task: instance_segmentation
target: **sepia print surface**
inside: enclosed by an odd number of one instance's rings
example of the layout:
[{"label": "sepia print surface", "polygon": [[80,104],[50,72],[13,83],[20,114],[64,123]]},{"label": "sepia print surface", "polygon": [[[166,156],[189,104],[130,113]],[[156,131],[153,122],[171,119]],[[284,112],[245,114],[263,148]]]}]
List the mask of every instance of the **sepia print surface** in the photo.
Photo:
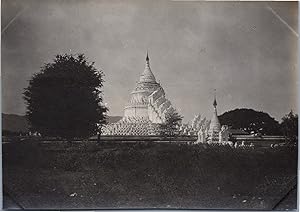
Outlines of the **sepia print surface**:
[{"label": "sepia print surface", "polygon": [[81,209],[186,209],[289,210],[297,208],[297,151],[298,145],[297,74],[298,2],[215,2],[159,0],[155,1],[137,0],[114,1],[98,0],[2,0],[1,7],[2,113],[3,207],[8,210]]}]

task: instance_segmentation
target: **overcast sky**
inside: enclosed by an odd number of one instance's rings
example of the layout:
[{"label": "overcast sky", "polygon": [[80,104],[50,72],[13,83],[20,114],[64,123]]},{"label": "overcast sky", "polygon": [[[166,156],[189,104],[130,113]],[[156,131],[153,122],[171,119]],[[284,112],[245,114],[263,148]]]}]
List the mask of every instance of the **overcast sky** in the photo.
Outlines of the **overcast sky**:
[{"label": "overcast sky", "polygon": [[219,114],[237,108],[251,108],[268,113],[278,120],[292,109],[297,110],[297,44],[298,34],[297,21],[298,11],[297,2],[210,2],[144,1],[138,0],[134,1],[66,0],[54,1],[2,0],[2,106],[3,113],[25,114],[25,105],[22,97],[22,93],[33,73],[37,73],[43,64],[52,60],[57,53],[84,53],[91,61],[95,61],[95,67],[105,72],[104,99],[110,110],[110,115],[123,115],[123,108],[129,99],[129,95],[144,68],[146,52],[148,49],[152,71],[165,90],[167,97],[188,122],[196,113],[210,118],[212,113],[213,92],[216,88]]}]

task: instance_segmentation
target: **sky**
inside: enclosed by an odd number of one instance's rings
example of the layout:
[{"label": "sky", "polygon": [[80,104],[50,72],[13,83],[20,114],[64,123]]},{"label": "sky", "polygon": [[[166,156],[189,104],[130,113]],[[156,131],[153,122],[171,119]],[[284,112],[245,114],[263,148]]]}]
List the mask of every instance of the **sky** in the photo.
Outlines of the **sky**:
[{"label": "sky", "polygon": [[86,55],[89,61],[94,61],[97,69],[103,69],[105,82],[103,87],[104,101],[110,109],[109,115],[123,115],[123,109],[129,100],[130,94],[144,69],[146,53],[148,49],[152,72],[165,90],[166,96],[183,116],[185,121],[192,119],[196,113],[208,118],[212,117],[214,89],[217,89],[218,114],[238,108],[250,108],[268,113],[278,121],[292,109],[297,112],[297,74],[298,2],[210,2],[158,0],[154,1],[138,0],[111,1],[93,0],[2,0],[1,16],[1,30],[2,113],[25,115],[26,108],[22,94],[33,74],[39,72],[41,66],[53,60],[56,54],[70,53],[75,54],[82,53]]}]

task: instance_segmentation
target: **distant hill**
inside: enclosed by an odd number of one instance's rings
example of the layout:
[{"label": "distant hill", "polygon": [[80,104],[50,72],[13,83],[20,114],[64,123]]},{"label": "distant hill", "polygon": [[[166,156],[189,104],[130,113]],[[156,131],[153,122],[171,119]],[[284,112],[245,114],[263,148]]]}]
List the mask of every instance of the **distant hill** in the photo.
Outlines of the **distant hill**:
[{"label": "distant hill", "polygon": [[267,113],[258,111],[251,109],[241,108],[243,109],[237,109],[230,111],[226,112],[218,117],[221,124],[222,125],[226,125],[231,126],[232,129],[241,129],[249,133],[253,132],[257,133],[261,133],[264,135],[279,135],[281,134],[279,122],[277,121]]},{"label": "distant hill", "polygon": [[25,117],[26,116],[11,114],[3,114],[2,112],[2,130],[4,130],[12,132],[28,132],[29,128],[29,125]]},{"label": "distant hill", "polygon": [[122,116],[108,116],[108,123],[114,123],[120,120],[121,118],[122,120]]},{"label": "distant hill", "polygon": [[[15,132],[28,132],[29,130],[29,124],[24,115],[7,114],[3,114],[2,112],[2,130],[6,131]],[[109,116],[108,119],[108,123],[113,123],[118,121],[123,117],[119,116]]]}]

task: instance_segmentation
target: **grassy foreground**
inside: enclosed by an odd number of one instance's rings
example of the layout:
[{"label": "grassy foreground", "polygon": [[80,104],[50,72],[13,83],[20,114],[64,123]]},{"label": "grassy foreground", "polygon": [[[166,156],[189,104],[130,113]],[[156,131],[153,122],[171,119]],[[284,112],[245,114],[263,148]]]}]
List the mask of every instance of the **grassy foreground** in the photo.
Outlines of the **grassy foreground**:
[{"label": "grassy foreground", "polygon": [[4,190],[25,209],[76,209],[119,208],[149,208],[218,209],[273,209],[278,202],[295,184],[297,169],[297,148],[283,147],[275,149],[265,149],[261,148],[252,150],[238,149],[232,149],[228,147],[216,147],[182,144],[160,143],[77,143],[69,144],[65,143],[45,144],[33,142],[3,144],[3,178]]}]

